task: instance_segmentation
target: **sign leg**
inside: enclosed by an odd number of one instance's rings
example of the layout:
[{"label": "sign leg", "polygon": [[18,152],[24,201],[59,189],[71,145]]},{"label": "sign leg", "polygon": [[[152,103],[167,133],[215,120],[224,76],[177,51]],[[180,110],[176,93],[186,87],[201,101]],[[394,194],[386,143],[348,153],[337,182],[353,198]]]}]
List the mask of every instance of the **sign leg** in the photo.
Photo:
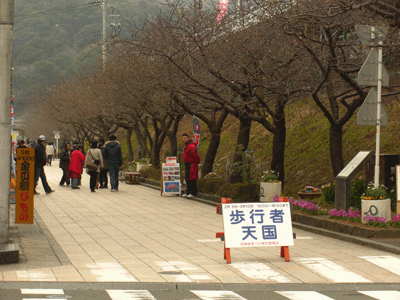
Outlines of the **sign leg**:
[{"label": "sign leg", "polygon": [[288,246],[282,246],[281,248],[281,252],[280,256],[283,257],[285,257],[285,261],[288,262],[290,261],[289,250]]}]

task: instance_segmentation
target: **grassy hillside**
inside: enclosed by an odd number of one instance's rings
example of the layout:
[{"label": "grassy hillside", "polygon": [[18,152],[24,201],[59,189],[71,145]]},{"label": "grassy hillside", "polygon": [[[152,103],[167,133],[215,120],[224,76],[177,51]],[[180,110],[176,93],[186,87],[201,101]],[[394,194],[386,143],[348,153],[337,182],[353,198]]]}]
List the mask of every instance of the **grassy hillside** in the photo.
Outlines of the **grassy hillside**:
[{"label": "grassy hillside", "polygon": [[[284,195],[293,195],[301,188],[307,185],[320,186],[334,180],[330,163],[329,144],[329,123],[317,107],[311,103],[298,103],[287,108],[287,137],[285,153],[285,169],[286,177]],[[343,143],[344,160],[346,164],[361,150],[375,150],[375,127],[357,126],[356,113],[344,128]],[[259,124],[253,123],[251,131],[250,146],[255,155],[254,177],[259,176],[263,170],[269,169],[272,151],[272,135]],[[225,177],[227,159],[232,159],[236,143],[236,137],[239,124],[235,118],[231,117],[225,121],[220,144],[214,166],[214,171]],[[396,101],[384,103],[389,118],[388,127],[381,127],[381,153],[399,153],[400,142],[398,138],[400,126],[396,116],[400,108],[400,104]],[[200,147],[200,156],[204,157],[209,143],[210,135],[204,123],[201,128],[202,136]],[[192,116],[186,116],[180,124],[179,135],[185,132],[190,133],[192,129]],[[166,139],[162,153],[169,147],[169,143]],[[133,138],[132,144],[136,151],[137,143]],[[125,140],[122,144],[126,150]]]}]

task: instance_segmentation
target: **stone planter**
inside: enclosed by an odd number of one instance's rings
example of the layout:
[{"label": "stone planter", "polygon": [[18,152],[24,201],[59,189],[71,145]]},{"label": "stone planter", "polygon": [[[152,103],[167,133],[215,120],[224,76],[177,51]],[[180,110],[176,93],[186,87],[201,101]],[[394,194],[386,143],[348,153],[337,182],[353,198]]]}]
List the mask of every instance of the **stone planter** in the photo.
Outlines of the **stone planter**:
[{"label": "stone planter", "polygon": [[318,197],[322,195],[322,193],[320,192],[313,192],[309,193],[305,192],[297,192],[298,196],[302,199],[308,199],[306,198],[310,199]]},{"label": "stone planter", "polygon": [[147,164],[145,164],[137,163],[136,166],[136,172],[141,172],[139,171],[147,166]]},{"label": "stone planter", "polygon": [[367,215],[369,214],[374,217],[383,217],[387,219],[388,221],[391,220],[391,199],[371,200],[366,200],[362,199],[361,204],[361,213],[362,223],[366,223],[366,222],[363,218]]},{"label": "stone planter", "polygon": [[273,183],[261,182],[260,185],[260,202],[273,202],[273,197],[277,196],[275,195],[281,196],[281,183]]}]

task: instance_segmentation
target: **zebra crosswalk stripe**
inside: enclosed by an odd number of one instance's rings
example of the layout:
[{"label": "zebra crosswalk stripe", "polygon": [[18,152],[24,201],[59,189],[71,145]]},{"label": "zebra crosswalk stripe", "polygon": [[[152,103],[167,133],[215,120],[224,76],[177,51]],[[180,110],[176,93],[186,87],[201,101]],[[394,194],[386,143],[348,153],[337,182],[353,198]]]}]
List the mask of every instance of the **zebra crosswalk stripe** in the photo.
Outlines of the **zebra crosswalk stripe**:
[{"label": "zebra crosswalk stripe", "polygon": [[204,290],[191,290],[192,294],[193,293],[201,299],[204,300],[224,300],[222,299],[229,300],[248,300],[245,298],[232,291],[224,291]]},{"label": "zebra crosswalk stripe", "polygon": [[21,294],[40,295],[63,295],[64,293],[63,289],[37,289],[21,288]]},{"label": "zebra crosswalk stripe", "polygon": [[400,276],[400,259],[397,258],[392,256],[360,256],[359,258],[367,260],[367,261],[376,265],[381,268],[383,268],[395,274]]},{"label": "zebra crosswalk stripe", "polygon": [[311,300],[309,299],[316,300],[330,300],[334,299],[324,295],[319,293],[315,291],[277,291],[274,293],[277,293],[289,299],[294,300]]},{"label": "zebra crosswalk stripe", "polygon": [[359,291],[359,293],[363,294],[370,297],[380,300],[396,300],[400,299],[400,292],[398,291]]},{"label": "zebra crosswalk stripe", "polygon": [[106,290],[109,296],[112,300],[157,300],[149,291],[145,290]]}]

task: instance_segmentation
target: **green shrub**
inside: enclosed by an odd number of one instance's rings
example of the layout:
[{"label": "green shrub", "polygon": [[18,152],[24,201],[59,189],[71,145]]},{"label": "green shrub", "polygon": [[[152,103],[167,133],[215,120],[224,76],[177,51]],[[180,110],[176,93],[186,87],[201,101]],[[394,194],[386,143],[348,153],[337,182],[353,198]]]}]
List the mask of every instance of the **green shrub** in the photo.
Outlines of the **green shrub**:
[{"label": "green shrub", "polygon": [[161,171],[160,169],[156,169],[152,167],[147,167],[149,168],[142,169],[140,170],[141,176],[142,177],[158,181],[161,181]]},{"label": "green shrub", "polygon": [[350,190],[350,203],[351,207],[361,209],[361,197],[366,191],[366,185],[364,180],[358,179],[356,179]]},{"label": "green shrub", "polygon": [[223,185],[226,184],[224,179],[220,178],[202,178],[197,181],[197,185],[198,191],[203,192],[209,194],[218,194],[218,193]]},{"label": "green shrub", "polygon": [[332,184],[328,183],[330,184],[324,185],[321,187],[324,199],[324,200],[326,203],[331,204],[335,202],[335,185],[333,182]]},{"label": "green shrub", "polygon": [[230,198],[232,202],[259,202],[260,192],[260,188],[259,184],[253,183],[235,183],[237,184],[232,184],[224,185],[221,190],[220,193],[224,195],[225,197]]}]

